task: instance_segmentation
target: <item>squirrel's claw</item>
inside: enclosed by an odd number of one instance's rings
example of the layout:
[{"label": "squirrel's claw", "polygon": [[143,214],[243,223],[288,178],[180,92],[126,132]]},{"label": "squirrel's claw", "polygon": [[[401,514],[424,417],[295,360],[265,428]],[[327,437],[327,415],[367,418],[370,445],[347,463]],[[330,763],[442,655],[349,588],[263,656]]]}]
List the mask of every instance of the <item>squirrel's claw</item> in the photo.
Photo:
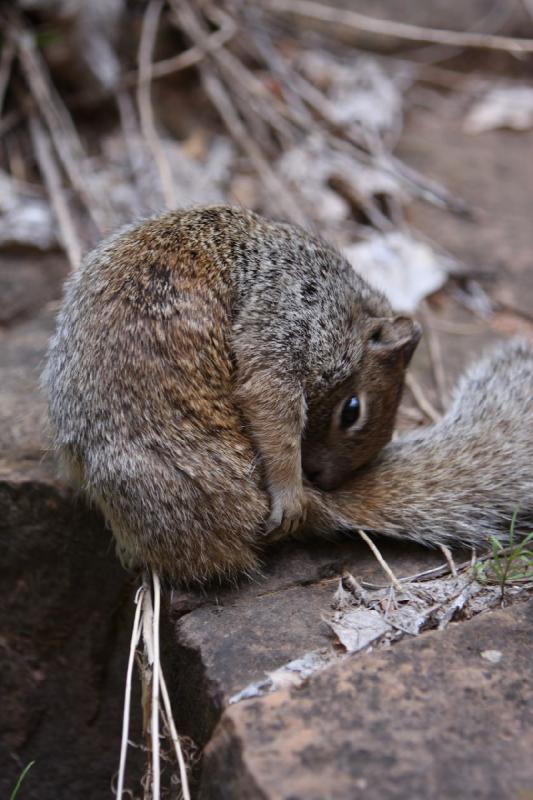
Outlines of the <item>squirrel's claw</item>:
[{"label": "squirrel's claw", "polygon": [[272,492],[272,502],[270,514],[266,522],[265,531],[266,534],[272,534],[275,530],[278,534],[270,538],[276,539],[294,534],[305,522],[306,514],[306,498],[303,489],[299,488],[298,490],[288,489]]}]

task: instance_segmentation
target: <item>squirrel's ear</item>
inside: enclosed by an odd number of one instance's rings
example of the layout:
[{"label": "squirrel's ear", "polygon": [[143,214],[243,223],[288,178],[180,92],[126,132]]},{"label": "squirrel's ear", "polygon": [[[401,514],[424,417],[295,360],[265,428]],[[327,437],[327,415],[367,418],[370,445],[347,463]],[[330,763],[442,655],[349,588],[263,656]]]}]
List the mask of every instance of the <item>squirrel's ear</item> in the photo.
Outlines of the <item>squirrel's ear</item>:
[{"label": "squirrel's ear", "polygon": [[378,357],[394,360],[401,357],[404,367],[407,366],[421,337],[421,327],[419,323],[408,317],[399,316],[394,318],[385,318],[373,320],[368,338],[369,346]]}]

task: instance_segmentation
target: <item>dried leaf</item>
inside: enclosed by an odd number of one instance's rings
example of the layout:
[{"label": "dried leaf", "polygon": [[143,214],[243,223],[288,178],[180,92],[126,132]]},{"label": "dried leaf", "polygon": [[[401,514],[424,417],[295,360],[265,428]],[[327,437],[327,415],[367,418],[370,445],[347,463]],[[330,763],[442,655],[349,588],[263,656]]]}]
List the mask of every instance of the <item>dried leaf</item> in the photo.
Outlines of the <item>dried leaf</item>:
[{"label": "dried leaf", "polygon": [[363,56],[352,60],[348,63],[339,61],[323,51],[307,51],[300,59],[299,66],[305,77],[324,93],[329,102],[328,108],[332,121],[339,125],[347,125],[356,124],[375,133],[380,133],[394,129],[402,115],[402,95],[393,79],[389,77],[374,59]]},{"label": "dried leaf", "polygon": [[333,616],[334,617],[327,622],[347,652],[352,653],[362,650],[392,630],[391,626],[386,622],[382,614],[375,610],[360,607],[351,609]]},{"label": "dried leaf", "polygon": [[283,688],[298,686],[313,673],[320,671],[339,659],[338,655],[331,650],[311,651],[296,659],[267,674],[266,678],[250,684],[229,699],[229,704],[237,703],[245,699],[260,697]]},{"label": "dried leaf", "polygon": [[[194,157],[177,142],[169,139],[161,139],[169,163],[176,191],[176,205],[184,207],[223,202],[227,201],[225,191],[231,175],[234,156],[234,150],[229,140],[220,136],[213,139],[201,159]],[[102,155],[94,161],[93,175],[101,191],[105,191],[118,215],[124,223],[139,214],[139,189],[142,194],[142,202],[145,212],[154,213],[160,209],[162,203],[159,179],[144,148],[144,142],[141,138],[131,141],[141,158],[145,158],[146,163],[142,173],[142,187],[135,186],[130,173],[130,165],[122,137],[118,135],[112,135],[103,140]]]},{"label": "dried leaf", "polygon": [[0,172],[0,246],[26,246],[44,250],[52,249],[57,246],[58,242],[53,214],[47,201],[31,192],[18,182],[5,173]]},{"label": "dried leaf", "polygon": [[[379,206],[384,197],[400,206],[408,200],[403,190],[395,179],[383,170],[373,167],[362,165],[344,153],[332,150],[321,134],[313,134],[281,156],[276,165],[276,171],[302,199],[311,218],[334,227],[352,218],[352,207],[359,207],[378,227],[383,216]],[[389,226],[391,221],[384,220]]]},{"label": "dried leaf", "polygon": [[344,247],[344,253],[357,273],[363,276],[370,284],[384,293],[395,310],[411,313],[415,311],[421,300],[441,288],[446,281],[452,264],[451,260],[440,255],[427,244],[401,232],[394,232],[381,235],[375,235],[367,241]]},{"label": "dried leaf", "polygon": [[490,89],[481,100],[474,105],[467,116],[464,124],[465,130],[469,133],[474,134],[498,128],[509,128],[517,130],[525,130],[533,127],[533,88],[529,86],[507,86]]}]

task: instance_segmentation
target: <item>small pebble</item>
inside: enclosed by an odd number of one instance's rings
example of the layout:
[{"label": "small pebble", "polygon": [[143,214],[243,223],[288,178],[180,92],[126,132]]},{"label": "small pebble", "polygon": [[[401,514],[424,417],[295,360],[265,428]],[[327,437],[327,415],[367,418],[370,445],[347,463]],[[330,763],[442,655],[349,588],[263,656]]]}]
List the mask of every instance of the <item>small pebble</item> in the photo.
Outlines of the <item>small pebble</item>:
[{"label": "small pebble", "polygon": [[496,664],[501,661],[503,655],[501,651],[495,650],[486,650],[481,652],[481,657],[487,661],[491,663]]}]

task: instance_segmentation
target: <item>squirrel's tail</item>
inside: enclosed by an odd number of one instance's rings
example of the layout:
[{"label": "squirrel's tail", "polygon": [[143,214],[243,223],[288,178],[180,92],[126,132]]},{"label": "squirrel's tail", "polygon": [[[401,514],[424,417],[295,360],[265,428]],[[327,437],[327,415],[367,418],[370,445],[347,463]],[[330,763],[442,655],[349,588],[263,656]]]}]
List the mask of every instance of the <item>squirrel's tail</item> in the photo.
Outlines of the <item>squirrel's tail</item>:
[{"label": "squirrel's tail", "polygon": [[470,368],[459,381],[451,407],[443,419],[436,425],[403,435],[384,449],[378,458],[360,471],[339,490],[329,493],[314,493],[309,522],[314,532],[330,533],[334,530],[354,530],[359,528],[416,541],[426,545],[451,544],[483,545],[491,534],[503,539],[508,535],[514,511],[518,512],[516,529],[521,535],[533,531],[533,348],[525,342],[513,341],[497,349]]}]

